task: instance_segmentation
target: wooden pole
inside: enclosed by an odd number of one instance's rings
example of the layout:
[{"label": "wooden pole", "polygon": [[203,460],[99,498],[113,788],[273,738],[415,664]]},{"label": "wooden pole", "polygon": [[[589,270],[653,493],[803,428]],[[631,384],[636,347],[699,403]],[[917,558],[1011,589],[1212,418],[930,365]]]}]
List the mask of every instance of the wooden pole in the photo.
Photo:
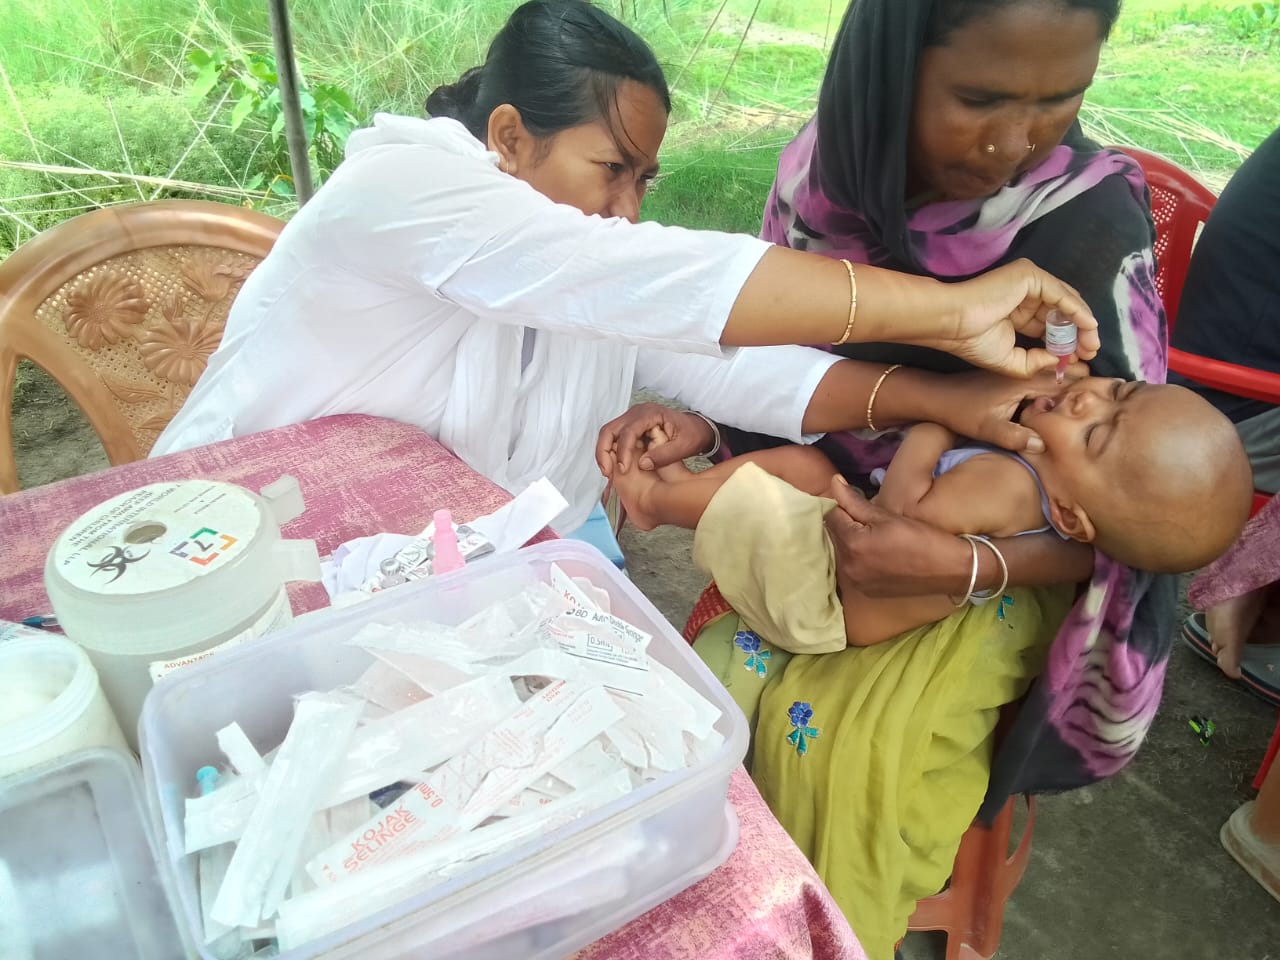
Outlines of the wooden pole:
[{"label": "wooden pole", "polygon": [[287,0],[268,0],[269,21],[274,43],[277,78],[285,124],[286,138],[295,193],[300,207],[312,197],[313,189],[306,134],[299,97],[299,85],[288,13]]}]

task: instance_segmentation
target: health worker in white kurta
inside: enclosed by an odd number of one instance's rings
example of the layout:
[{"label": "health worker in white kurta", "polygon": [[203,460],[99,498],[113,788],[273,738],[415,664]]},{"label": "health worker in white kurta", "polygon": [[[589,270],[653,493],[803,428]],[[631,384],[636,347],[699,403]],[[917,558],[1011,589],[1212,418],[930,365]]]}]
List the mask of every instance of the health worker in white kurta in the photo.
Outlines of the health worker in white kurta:
[{"label": "health worker in white kurta", "polygon": [[[189,398],[152,450],[153,456],[326,415],[358,412],[413,423],[440,440],[468,464],[515,494],[545,474],[571,502],[555,529],[572,532],[586,519],[604,488],[593,449],[600,425],[624,412],[636,386],[650,387],[724,423],[795,441],[858,423],[879,368],[792,343],[891,341],[930,345],[1007,374],[1027,376],[1056,358],[1015,346],[1015,330],[1038,336],[1047,311],[1056,306],[1079,324],[1082,359],[1098,349],[1094,318],[1072,290],[1026,261],[963,283],[944,284],[859,264],[855,278],[842,262],[770,245],[753,237],[637,223],[640,201],[654,174],[671,106],[666,81],[649,47],[629,29],[585,0],[534,0],[518,8],[493,42],[485,63],[427,99],[430,120],[384,115],[350,137],[345,161],[284,229],[270,254],[246,281],[229,314],[223,341]],[[923,385],[884,418],[938,420],[968,435],[983,435],[979,417],[952,405]]]}]

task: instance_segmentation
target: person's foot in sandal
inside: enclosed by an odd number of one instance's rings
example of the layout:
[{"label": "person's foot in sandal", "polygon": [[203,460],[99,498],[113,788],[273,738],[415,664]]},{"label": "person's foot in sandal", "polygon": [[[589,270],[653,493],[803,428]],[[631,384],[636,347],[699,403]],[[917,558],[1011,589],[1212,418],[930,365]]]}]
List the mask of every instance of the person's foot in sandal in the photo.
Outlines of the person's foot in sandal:
[{"label": "person's foot in sandal", "polygon": [[1255,801],[1249,801],[1235,811],[1221,829],[1220,839],[1224,848],[1255,880],[1275,898],[1280,902],[1280,843],[1268,843],[1255,832],[1253,822],[1254,811],[1257,805]]},{"label": "person's foot in sandal", "polygon": [[1229,678],[1241,679],[1241,659],[1248,641],[1264,609],[1267,591],[1263,589],[1253,591],[1231,599],[1209,609],[1205,614],[1205,623],[1212,651],[1219,667]]},{"label": "person's foot in sandal", "polygon": [[[1226,675],[1238,680],[1250,691],[1272,705],[1280,706],[1280,644],[1256,642],[1262,625],[1255,629],[1249,643],[1242,644],[1240,649],[1232,648],[1229,655],[1225,656],[1227,645],[1220,642],[1210,634],[1205,613],[1197,612],[1187,617],[1182,624],[1181,637],[1188,647],[1205,660],[1218,666]],[[1272,632],[1268,629],[1267,636],[1280,635],[1280,631]]]}]

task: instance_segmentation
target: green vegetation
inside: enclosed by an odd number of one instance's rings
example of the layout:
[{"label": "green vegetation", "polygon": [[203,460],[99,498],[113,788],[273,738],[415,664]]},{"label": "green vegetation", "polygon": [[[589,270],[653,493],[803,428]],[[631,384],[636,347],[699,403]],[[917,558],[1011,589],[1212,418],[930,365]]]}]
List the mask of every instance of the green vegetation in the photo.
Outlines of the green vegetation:
[{"label": "green vegetation", "polygon": [[[51,224],[101,204],[165,196],[201,196],[253,204],[286,216],[292,204],[264,0],[66,0],[9,0],[0,29],[0,255]],[[810,110],[843,3],[827,0],[605,0],[652,42],[674,83],[676,110],[660,177],[646,204],[646,216],[670,222],[754,231],[779,151]],[[1101,139],[1165,152],[1217,186],[1280,119],[1280,5],[1229,0],[1191,5],[1169,0],[1128,0],[1086,105],[1085,121]],[[316,169],[322,177],[337,163],[347,131],[379,109],[417,114],[427,91],[482,59],[484,45],[516,0],[318,0],[294,4],[293,23]]]}]

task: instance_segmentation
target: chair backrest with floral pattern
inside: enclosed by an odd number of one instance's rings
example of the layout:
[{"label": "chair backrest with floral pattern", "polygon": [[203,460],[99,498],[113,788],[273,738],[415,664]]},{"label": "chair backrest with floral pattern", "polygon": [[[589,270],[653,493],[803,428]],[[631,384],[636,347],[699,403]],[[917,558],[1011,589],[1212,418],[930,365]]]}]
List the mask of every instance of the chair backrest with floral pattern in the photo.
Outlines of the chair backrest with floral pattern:
[{"label": "chair backrest with floral pattern", "polygon": [[12,444],[12,403],[18,362],[25,358],[45,370],[86,414],[113,465],[143,458],[180,407],[220,342],[229,308],[246,277],[269,252],[284,223],[246,208],[201,201],[168,200],[107,207],[72,219],[35,237],[0,264],[0,494],[19,488]]}]

